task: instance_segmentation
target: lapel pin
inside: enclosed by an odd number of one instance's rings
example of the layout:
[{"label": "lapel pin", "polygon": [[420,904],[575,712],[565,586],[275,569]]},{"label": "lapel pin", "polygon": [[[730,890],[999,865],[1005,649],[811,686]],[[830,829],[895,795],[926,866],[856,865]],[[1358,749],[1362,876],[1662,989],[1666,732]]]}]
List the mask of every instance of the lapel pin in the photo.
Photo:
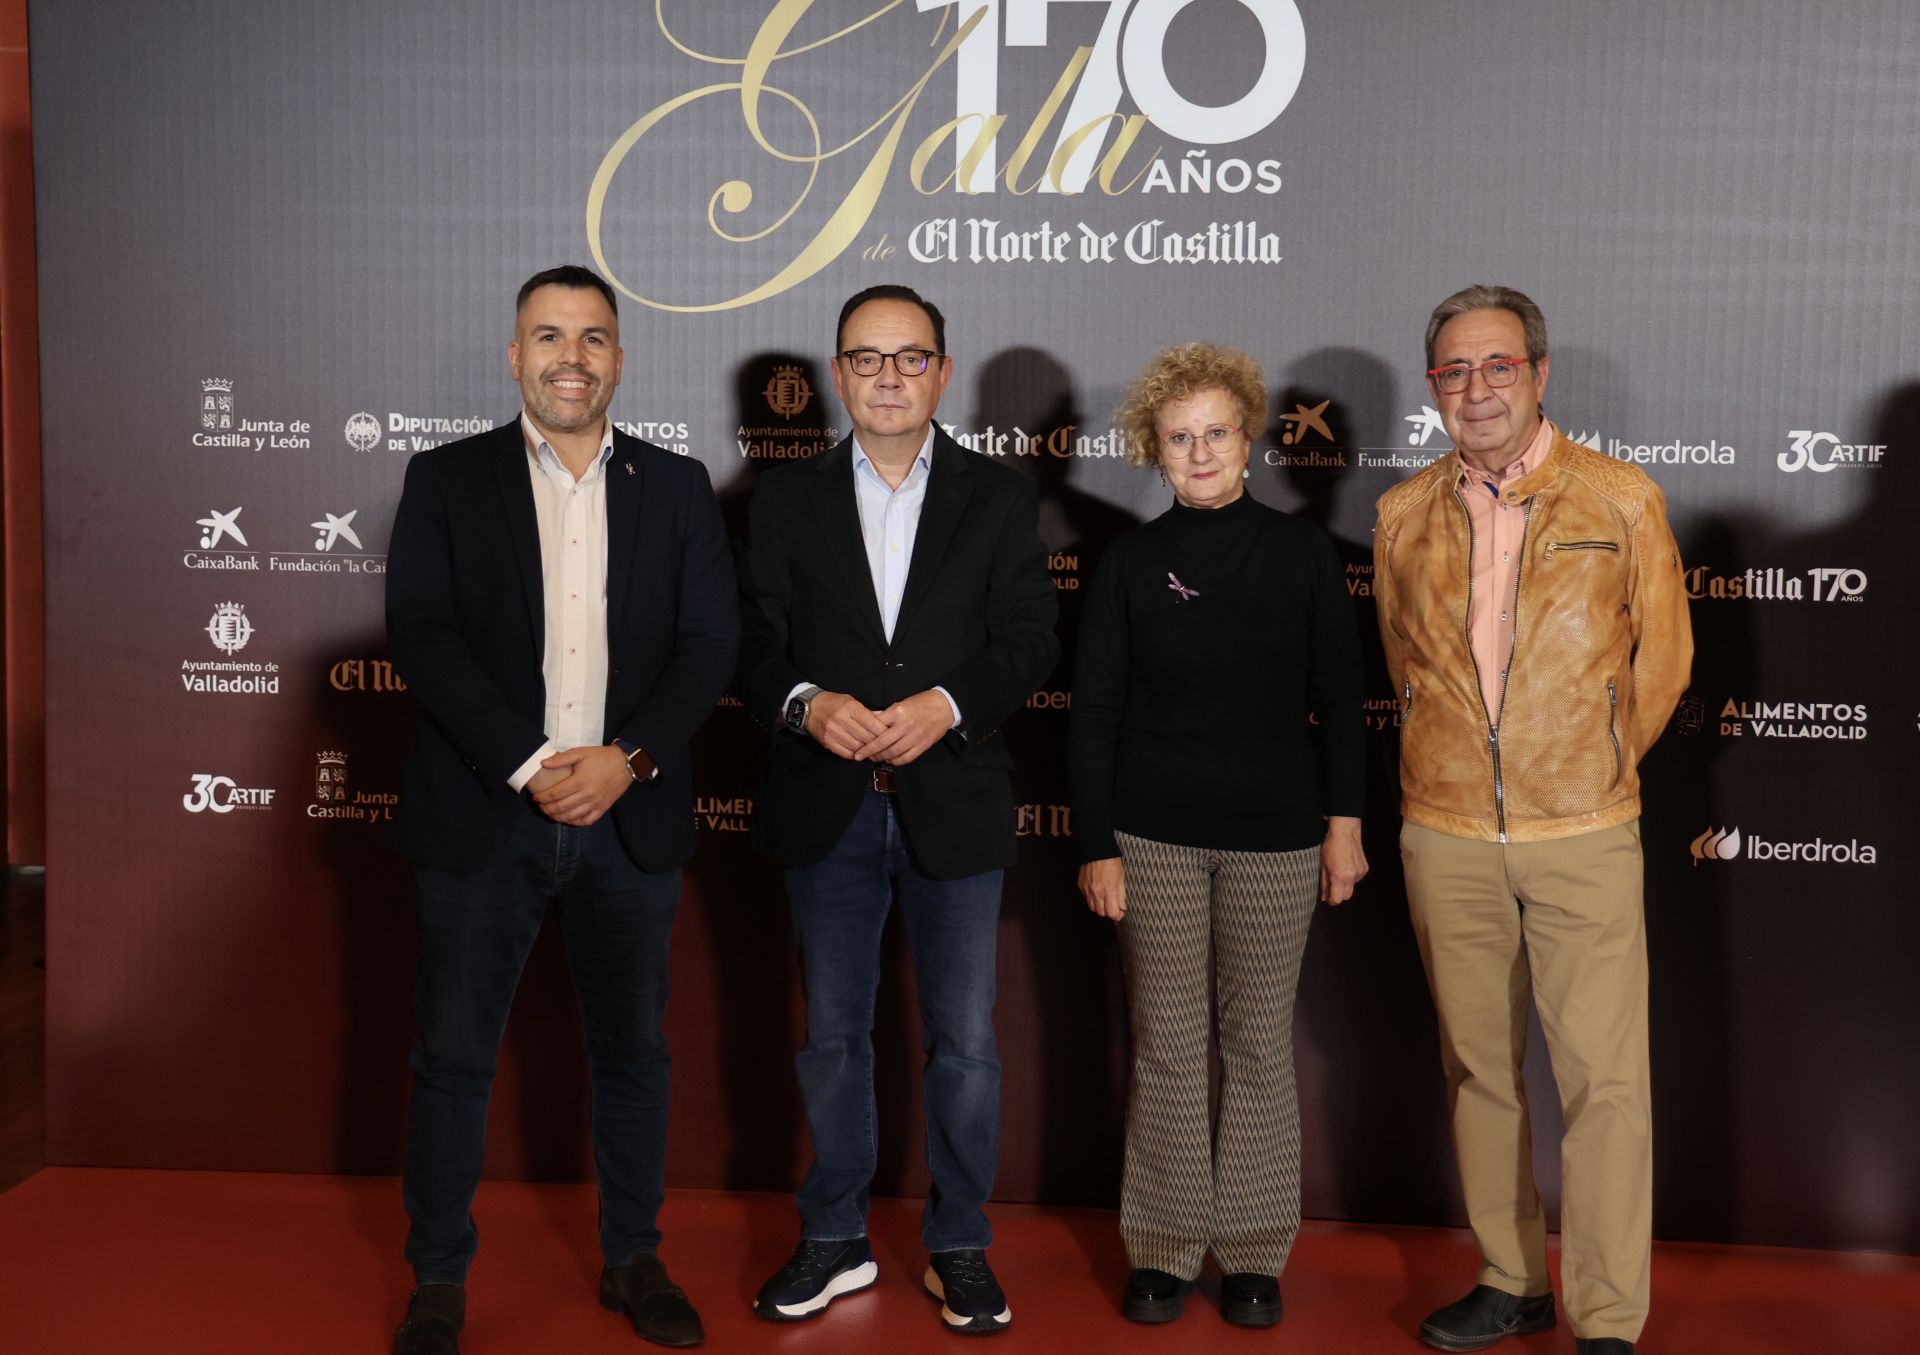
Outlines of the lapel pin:
[{"label": "lapel pin", "polygon": [[635,474],[635,469],[633,464],[630,460],[623,463],[626,471],[629,475]]}]

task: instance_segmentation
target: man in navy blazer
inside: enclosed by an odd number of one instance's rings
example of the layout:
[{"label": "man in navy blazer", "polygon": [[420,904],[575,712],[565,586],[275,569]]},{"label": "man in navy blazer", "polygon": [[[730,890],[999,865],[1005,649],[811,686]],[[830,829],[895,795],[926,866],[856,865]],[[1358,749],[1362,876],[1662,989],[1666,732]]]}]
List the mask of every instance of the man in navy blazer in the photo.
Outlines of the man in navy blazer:
[{"label": "man in navy blazer", "polygon": [[1048,676],[1058,655],[1055,596],[1037,531],[1036,493],[1027,477],[958,445],[932,422],[952,370],[940,311],[906,287],[887,285],[861,291],[841,309],[832,378],[854,428],[850,438],[812,460],[766,473],[750,507],[750,541],[742,556],[743,640],[736,690],[755,717],[775,732],[755,823],[756,844],[783,863],[807,999],[807,1041],[796,1060],[816,1158],[798,1194],[802,1239],[791,1259],[757,1294],[755,1313],[778,1322],[814,1317],[837,1296],[870,1285],[878,1274],[866,1236],[867,1195],[876,1160],[871,1037],[882,931],[896,892],[913,955],[927,1056],[924,1091],[931,1186],[922,1227],[931,1262],[924,1279],[949,1327],[974,1333],[1004,1330],[1011,1312],[984,1254],[992,1235],[984,1210],[997,1160],[999,1066],[992,1023],[1001,875],[1016,853],[1010,759],[1000,727]]},{"label": "man in navy blazer", "polygon": [[629,1315],[639,1335],[668,1346],[695,1345],[704,1337],[698,1315],[657,1258],[668,1109],[668,1059],[661,1027],[681,866],[694,849],[688,746],[725,686],[739,643],[734,580],[724,528],[704,466],[620,433],[606,416],[623,361],[613,291],[592,271],[570,265],[536,274],[520,289],[508,364],[525,400],[521,417],[489,432],[416,455],[409,464],[388,558],[387,609],[391,658],[420,707],[394,838],[415,869],[419,916],[415,1050],[404,1181],[415,1289],[393,1345],[394,1355],[453,1355],[464,1318],[464,1279],[478,1242],[470,1208],[482,1169],[488,1096],[511,999],[549,901],[555,904],[586,1035],[601,1204],[602,1304]]}]

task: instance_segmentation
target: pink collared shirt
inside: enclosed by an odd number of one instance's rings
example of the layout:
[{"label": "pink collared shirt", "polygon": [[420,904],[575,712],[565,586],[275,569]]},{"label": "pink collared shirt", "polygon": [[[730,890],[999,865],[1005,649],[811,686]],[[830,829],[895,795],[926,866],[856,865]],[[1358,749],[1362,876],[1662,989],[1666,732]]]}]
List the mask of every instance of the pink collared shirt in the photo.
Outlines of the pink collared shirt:
[{"label": "pink collared shirt", "polygon": [[1498,724],[1505,684],[1506,668],[1514,647],[1513,609],[1527,513],[1526,502],[1508,504],[1500,498],[1502,486],[1546,464],[1554,437],[1553,425],[1543,417],[1535,435],[1523,453],[1496,478],[1463,463],[1458,485],[1472,524],[1471,598],[1468,631],[1490,722]]}]

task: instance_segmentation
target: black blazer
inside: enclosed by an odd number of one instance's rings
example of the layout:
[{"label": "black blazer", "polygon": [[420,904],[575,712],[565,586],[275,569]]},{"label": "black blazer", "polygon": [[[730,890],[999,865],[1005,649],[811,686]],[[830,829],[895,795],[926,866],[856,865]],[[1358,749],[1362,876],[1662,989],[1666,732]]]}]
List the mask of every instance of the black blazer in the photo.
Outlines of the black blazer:
[{"label": "black blazer", "polygon": [[935,427],[927,491],[893,640],[887,641],[863,545],[855,497],[851,437],[811,460],[771,470],[760,481],[749,512],[749,536],[741,554],[743,634],[736,690],[757,721],[774,732],[764,785],[755,809],[755,843],[786,865],[819,862],[847,830],[871,781],[868,767],[835,757],[806,736],[786,731],[782,713],[790,689],[802,681],[850,694],[873,710],[932,687],[945,687],[960,708],[964,724],[896,773],[897,807],[919,868],[936,878],[954,878],[1012,864],[1015,852],[1010,753],[997,731],[1050,674],[1060,649],[1054,631],[1057,604],[1038,533],[1035,490],[1024,476],[960,446]]},{"label": "black blazer", "polygon": [[[417,454],[408,465],[388,558],[387,617],[391,658],[417,702],[421,716],[408,761],[394,835],[400,851],[422,865],[456,871],[478,870],[501,858],[515,815],[529,811],[506,781],[543,742],[545,629],[538,528],[524,442],[518,417],[488,432]],[[612,815],[627,852],[642,869],[659,872],[682,864],[695,849],[688,742],[714,706],[734,665],[739,635],[734,577],[722,520],[704,465],[618,432],[606,471],[608,682],[603,738],[624,737],[642,745],[661,770],[658,780],[631,788],[615,802]]]}]

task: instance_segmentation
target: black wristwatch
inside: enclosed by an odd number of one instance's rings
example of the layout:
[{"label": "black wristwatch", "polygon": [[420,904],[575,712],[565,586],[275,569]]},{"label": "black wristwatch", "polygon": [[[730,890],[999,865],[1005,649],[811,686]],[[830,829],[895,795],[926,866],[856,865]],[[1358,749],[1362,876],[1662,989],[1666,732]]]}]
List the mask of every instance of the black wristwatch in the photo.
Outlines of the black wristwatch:
[{"label": "black wristwatch", "polygon": [[785,708],[784,717],[787,727],[796,734],[806,735],[811,702],[821,689],[816,685],[808,685],[795,692],[789,699]]},{"label": "black wristwatch", "polygon": [[[632,782],[643,784],[657,779],[660,774],[659,768],[637,743],[621,738],[614,738],[611,743],[623,754]],[[635,763],[636,757],[647,766],[648,770],[643,776]]]}]

